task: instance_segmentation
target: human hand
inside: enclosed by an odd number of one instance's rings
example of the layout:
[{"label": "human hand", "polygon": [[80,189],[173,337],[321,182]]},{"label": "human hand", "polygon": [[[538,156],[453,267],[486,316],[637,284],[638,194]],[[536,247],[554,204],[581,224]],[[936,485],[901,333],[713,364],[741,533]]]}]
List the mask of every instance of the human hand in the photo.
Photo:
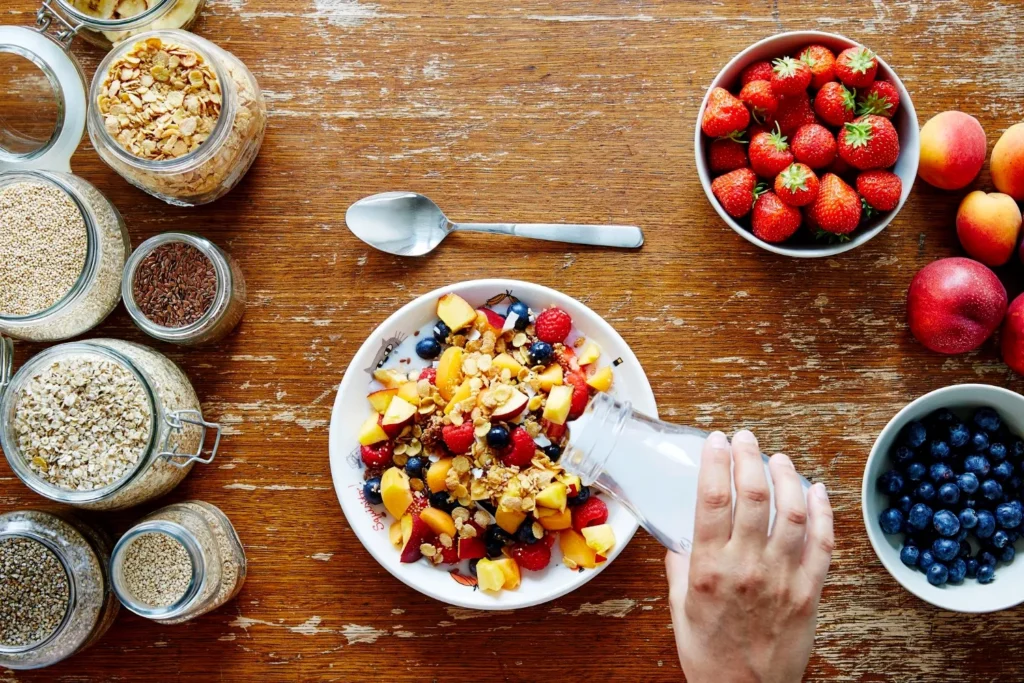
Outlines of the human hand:
[{"label": "human hand", "polygon": [[[818,604],[834,546],[833,516],[824,485],[815,483],[805,497],[797,474],[789,458],[781,453],[771,457],[769,467],[774,487],[776,516],[769,536],[769,490],[757,439],[747,430],[735,433],[731,446],[722,432],[711,433],[704,446],[698,480],[698,497],[692,553],[688,557],[670,552],[666,559],[674,631],[682,668],[689,683],[754,681],[763,682],[800,681],[813,647]],[[737,500],[733,511],[730,461],[733,465]]]}]

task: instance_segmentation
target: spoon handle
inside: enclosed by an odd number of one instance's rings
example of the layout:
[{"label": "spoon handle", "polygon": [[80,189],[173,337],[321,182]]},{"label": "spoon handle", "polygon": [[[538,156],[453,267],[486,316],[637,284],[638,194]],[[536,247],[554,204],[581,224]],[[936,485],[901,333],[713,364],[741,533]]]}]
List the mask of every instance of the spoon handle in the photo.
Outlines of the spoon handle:
[{"label": "spoon handle", "polygon": [[616,225],[529,224],[472,223],[452,224],[453,230],[502,234],[551,241],[621,248],[638,248],[644,243],[643,231],[637,226]]}]

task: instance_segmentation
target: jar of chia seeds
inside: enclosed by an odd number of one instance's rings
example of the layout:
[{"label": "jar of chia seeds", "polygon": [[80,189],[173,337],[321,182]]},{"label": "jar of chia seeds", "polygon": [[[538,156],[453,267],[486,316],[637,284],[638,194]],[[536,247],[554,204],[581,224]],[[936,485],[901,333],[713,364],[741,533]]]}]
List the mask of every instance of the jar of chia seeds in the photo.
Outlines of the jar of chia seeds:
[{"label": "jar of chia seeds", "polygon": [[17,670],[41,668],[57,663],[92,645],[108,630],[118,613],[119,605],[110,585],[107,573],[110,545],[103,533],[72,517],[37,511],[27,510],[0,514],[0,667]]},{"label": "jar of chia seeds", "polygon": [[232,524],[220,509],[208,503],[193,500],[169,506],[152,513],[127,532],[115,546],[110,562],[110,573],[115,593],[124,606],[138,615],[165,624],[182,623],[218,608],[235,597],[244,585],[247,564],[244,550]]},{"label": "jar of chia seeds", "polygon": [[[186,375],[172,361],[149,347],[113,339],[98,339],[54,346],[31,358],[8,382],[0,400],[0,445],[14,473],[31,489],[51,500],[89,509],[104,510],[123,509],[162,496],[179,484],[196,462],[212,462],[220,442],[220,426],[203,419],[200,403]],[[10,375],[10,342],[0,344],[0,375]]]},{"label": "jar of chia seeds", "polygon": [[127,261],[122,280],[122,295],[126,309],[138,327],[151,336],[163,341],[185,345],[199,345],[219,341],[232,331],[242,319],[245,309],[246,287],[242,271],[233,257],[205,238],[192,234],[175,232],[158,235],[142,243]]}]

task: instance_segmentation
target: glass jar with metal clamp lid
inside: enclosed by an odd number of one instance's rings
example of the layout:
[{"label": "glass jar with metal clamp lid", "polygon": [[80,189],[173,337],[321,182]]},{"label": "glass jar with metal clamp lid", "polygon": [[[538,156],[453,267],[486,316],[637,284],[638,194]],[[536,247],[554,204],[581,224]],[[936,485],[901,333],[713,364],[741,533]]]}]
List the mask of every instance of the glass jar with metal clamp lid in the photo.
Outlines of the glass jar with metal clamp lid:
[{"label": "glass jar with metal clamp lid", "polygon": [[0,444],[13,471],[30,489],[51,500],[89,509],[104,510],[124,509],[167,494],[183,480],[195,463],[210,464],[220,445],[221,426],[204,419],[198,397],[184,372],[168,358],[149,347],[113,339],[97,339],[56,345],[31,358],[12,378],[12,343],[8,340],[0,340]]},{"label": "glass jar with metal clamp lid", "polygon": [[188,30],[198,18],[207,0],[43,0],[43,6],[71,26],[87,41],[106,49],[121,41],[147,31],[166,29],[179,29]]}]

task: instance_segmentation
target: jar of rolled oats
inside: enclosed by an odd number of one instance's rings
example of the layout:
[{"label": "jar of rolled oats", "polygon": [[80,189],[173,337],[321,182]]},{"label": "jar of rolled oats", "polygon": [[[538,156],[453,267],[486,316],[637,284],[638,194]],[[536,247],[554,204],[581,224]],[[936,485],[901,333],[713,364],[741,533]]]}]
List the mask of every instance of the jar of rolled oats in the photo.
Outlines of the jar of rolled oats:
[{"label": "jar of rolled oats", "polygon": [[109,50],[116,43],[144,32],[165,29],[189,29],[198,18],[205,4],[205,0],[52,0],[44,4],[69,23],[80,26],[77,33],[90,43]]},{"label": "jar of rolled oats", "polygon": [[[164,495],[180,483],[196,462],[211,463],[220,443],[220,426],[203,419],[200,403],[187,377],[172,361],[149,347],[113,339],[97,339],[54,346],[31,358],[8,382],[12,365],[10,341],[0,341],[0,444],[13,471],[30,489],[51,500],[89,509],[108,510],[127,508]],[[214,442],[206,449],[208,437]]]},{"label": "jar of rolled oats", "polygon": [[89,95],[88,132],[96,150],[105,162],[133,185],[173,205],[192,206],[212,202],[234,188],[252,165],[262,144],[267,120],[265,100],[253,75],[237,57],[206,40],[180,30],[164,30],[140,34],[116,46],[101,63],[93,79]]}]

